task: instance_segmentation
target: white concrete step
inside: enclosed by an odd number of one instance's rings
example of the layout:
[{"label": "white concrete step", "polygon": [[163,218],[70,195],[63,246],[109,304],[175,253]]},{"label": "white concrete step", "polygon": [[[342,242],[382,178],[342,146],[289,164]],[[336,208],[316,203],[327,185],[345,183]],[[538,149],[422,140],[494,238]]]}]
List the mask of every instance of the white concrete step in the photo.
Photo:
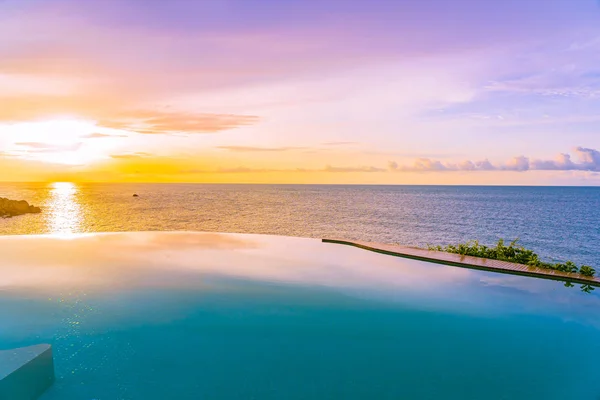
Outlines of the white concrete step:
[{"label": "white concrete step", "polygon": [[0,351],[0,400],[35,400],[46,390],[53,384],[55,378],[52,348],[49,344],[40,344],[32,346],[8,350]]}]

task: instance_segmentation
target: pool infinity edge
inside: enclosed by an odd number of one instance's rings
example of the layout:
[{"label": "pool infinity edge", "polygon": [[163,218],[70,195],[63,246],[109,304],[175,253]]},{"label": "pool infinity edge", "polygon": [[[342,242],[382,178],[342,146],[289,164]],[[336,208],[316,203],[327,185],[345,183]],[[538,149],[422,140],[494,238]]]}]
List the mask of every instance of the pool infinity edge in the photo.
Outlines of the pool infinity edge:
[{"label": "pool infinity edge", "polygon": [[339,239],[323,238],[322,243],[328,243],[346,245],[356,247],[362,249],[387,255],[452,266],[505,274],[518,275],[558,281],[567,281],[569,282],[600,287],[600,277],[590,277],[577,273],[570,273],[559,271],[546,269],[498,260],[487,259],[483,258],[405,246],[370,242]]}]

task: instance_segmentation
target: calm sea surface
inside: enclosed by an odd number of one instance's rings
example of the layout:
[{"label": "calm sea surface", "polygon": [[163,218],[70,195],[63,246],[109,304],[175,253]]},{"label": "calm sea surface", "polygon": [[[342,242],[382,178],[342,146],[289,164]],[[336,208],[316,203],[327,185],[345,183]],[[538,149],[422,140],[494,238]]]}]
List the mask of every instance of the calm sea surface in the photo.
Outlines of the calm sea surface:
[{"label": "calm sea surface", "polygon": [[536,250],[548,259],[565,260],[600,266],[600,188],[572,187],[367,186],[321,185],[221,185],[187,184],[10,184],[2,183],[0,187],[0,198],[25,199],[44,208],[42,215],[28,215],[0,221],[0,235],[113,231],[186,230],[273,234],[316,238],[334,237],[423,246],[427,244],[444,244],[473,239],[492,244],[499,238],[520,238],[521,243]]}]

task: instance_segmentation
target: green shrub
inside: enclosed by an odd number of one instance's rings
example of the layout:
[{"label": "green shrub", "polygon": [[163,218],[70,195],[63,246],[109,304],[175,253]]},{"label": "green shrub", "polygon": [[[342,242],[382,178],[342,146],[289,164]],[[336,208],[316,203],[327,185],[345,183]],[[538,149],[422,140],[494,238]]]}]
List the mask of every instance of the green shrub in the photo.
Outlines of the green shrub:
[{"label": "green shrub", "polygon": [[585,284],[581,286],[581,291],[585,292],[586,293],[591,293],[594,289],[595,291],[594,287],[588,284]]},{"label": "green shrub", "polygon": [[518,244],[518,238],[506,245],[503,239],[499,239],[495,246],[491,247],[480,244],[477,240],[455,245],[441,246],[428,246],[428,250],[441,251],[458,254],[498,260],[527,265],[546,269],[550,269],[570,273],[578,273],[592,278],[596,273],[595,269],[589,266],[583,266],[579,269],[573,262],[569,261],[562,263],[550,263],[541,260],[538,254]]},{"label": "green shrub", "polygon": [[595,274],[595,269],[589,266],[585,265],[579,269],[579,273],[586,276],[593,277]]}]

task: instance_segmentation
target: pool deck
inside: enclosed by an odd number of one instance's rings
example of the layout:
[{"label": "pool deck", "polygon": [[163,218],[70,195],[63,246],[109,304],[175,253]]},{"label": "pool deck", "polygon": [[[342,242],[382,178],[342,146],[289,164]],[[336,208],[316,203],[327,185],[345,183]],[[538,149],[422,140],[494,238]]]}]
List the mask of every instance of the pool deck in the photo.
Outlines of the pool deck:
[{"label": "pool deck", "polygon": [[590,277],[577,273],[569,273],[502,261],[431,250],[405,246],[388,244],[323,238],[322,242],[353,246],[358,248],[389,255],[454,266],[487,271],[508,274],[527,276],[545,279],[564,281],[568,281],[573,283],[584,284],[600,287],[600,277]]}]

